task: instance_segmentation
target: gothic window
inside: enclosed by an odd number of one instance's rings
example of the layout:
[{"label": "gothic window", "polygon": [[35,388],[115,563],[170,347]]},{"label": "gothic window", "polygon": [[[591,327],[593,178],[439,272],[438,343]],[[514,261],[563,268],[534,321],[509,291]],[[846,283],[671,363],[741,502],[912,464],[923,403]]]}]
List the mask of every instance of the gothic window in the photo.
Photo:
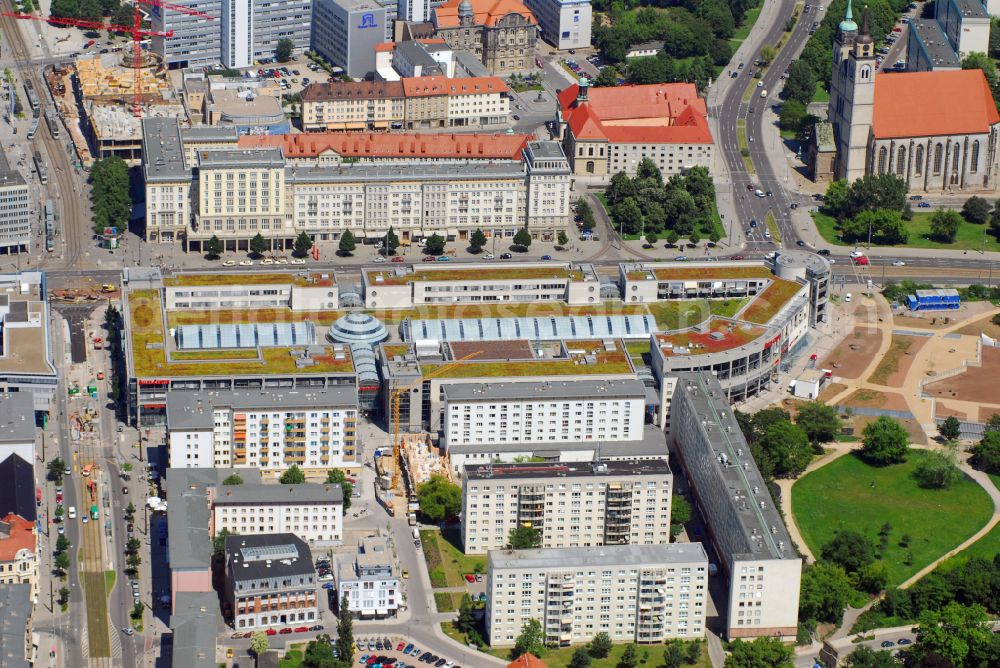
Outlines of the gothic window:
[{"label": "gothic window", "polygon": [[933,174],[937,175],[941,174],[943,163],[943,146],[941,143],[937,143],[934,148],[933,165]]},{"label": "gothic window", "polygon": [[595,171],[595,162],[593,161],[587,161],[586,166],[586,172],[589,174],[593,174]]},{"label": "gothic window", "polygon": [[924,158],[924,150],[923,146],[917,146],[915,150],[914,171],[917,177],[918,176],[922,175],[923,162]]},{"label": "gothic window", "polygon": [[878,174],[884,174],[886,171],[887,162],[888,158],[888,150],[884,147],[879,148],[878,167]]},{"label": "gothic window", "polygon": [[979,153],[980,149],[980,144],[979,140],[975,140],[972,144],[971,150],[970,163],[970,173],[976,173],[978,170]]},{"label": "gothic window", "polygon": [[959,168],[960,148],[960,144],[956,142],[954,146],[952,158],[953,159],[952,168],[952,172],[957,172]]},{"label": "gothic window", "polygon": [[860,70],[860,78],[862,81],[866,81],[870,78],[871,74],[870,66],[865,65]]},{"label": "gothic window", "polygon": [[905,147],[901,146],[897,150],[896,169],[896,174],[899,176],[903,176],[905,173],[905,156]]}]

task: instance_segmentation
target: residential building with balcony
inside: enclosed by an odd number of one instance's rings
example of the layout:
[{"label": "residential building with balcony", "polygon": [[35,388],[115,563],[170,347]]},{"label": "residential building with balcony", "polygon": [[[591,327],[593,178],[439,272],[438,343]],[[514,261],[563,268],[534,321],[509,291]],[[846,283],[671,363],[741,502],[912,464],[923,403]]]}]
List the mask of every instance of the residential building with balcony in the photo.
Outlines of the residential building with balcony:
[{"label": "residential building with balcony", "polygon": [[511,529],[530,526],[541,531],[541,548],[567,548],[627,544],[665,544],[670,542],[670,516],[672,499],[673,477],[666,461],[629,461],[550,463],[478,464],[465,466],[463,477],[462,543],[465,554],[481,554],[506,547]]},{"label": "residential building with balcony", "polygon": [[372,536],[363,539],[359,548],[359,553],[349,558],[340,558],[335,574],[335,586],[338,598],[342,599],[346,594],[348,601],[348,611],[355,618],[366,619],[395,617],[403,603],[404,598],[398,569],[392,545],[386,538]]},{"label": "residential building with balcony", "polygon": [[254,630],[277,626],[299,625],[312,626],[320,617],[317,590],[316,572],[309,547],[298,537],[289,533],[243,536],[228,536],[225,541],[226,563],[225,597],[233,613],[233,627],[238,630]]},{"label": "residential building with balcony", "polygon": [[597,633],[606,632],[613,641],[643,644],[661,644],[670,639],[695,639],[704,637],[708,592],[708,559],[701,543],[676,543],[667,545],[628,545],[576,548],[513,550],[490,550],[487,560],[487,582],[486,633],[492,647],[513,646],[526,620],[535,619],[541,622],[546,644],[565,646],[589,642]]},{"label": "residential building with balcony", "polygon": [[802,563],[739,426],[723,387],[711,373],[680,373],[671,407],[670,441],[672,449],[685,472],[720,563],[720,573],[728,580],[728,595],[724,623],[726,636],[731,639],[767,636],[790,640],[796,637]]}]

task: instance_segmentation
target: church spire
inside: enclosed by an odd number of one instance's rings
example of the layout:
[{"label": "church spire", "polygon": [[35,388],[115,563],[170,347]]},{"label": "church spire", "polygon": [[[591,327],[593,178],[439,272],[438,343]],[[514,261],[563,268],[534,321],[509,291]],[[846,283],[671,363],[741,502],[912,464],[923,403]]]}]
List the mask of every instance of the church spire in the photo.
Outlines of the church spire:
[{"label": "church spire", "polygon": [[854,32],[858,32],[858,27],[853,18],[852,0],[848,0],[847,8],[845,14],[844,20],[840,22],[839,29],[841,33]]},{"label": "church spire", "polygon": [[863,11],[860,33],[856,42],[858,44],[872,44],[873,40],[870,33],[869,11],[866,4]]}]

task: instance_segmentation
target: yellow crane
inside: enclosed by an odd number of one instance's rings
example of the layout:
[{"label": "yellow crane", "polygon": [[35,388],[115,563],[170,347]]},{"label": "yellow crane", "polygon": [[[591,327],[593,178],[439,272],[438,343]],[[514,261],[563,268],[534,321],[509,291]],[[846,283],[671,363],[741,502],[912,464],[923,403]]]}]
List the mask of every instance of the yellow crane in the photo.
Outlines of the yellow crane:
[{"label": "yellow crane", "polygon": [[482,354],[485,350],[479,350],[470,354],[437,367],[431,372],[423,376],[418,380],[406,386],[393,389],[391,393],[391,406],[393,461],[394,468],[392,482],[392,488],[397,489],[400,482],[401,460],[401,453],[402,445],[400,431],[400,403],[402,395],[422,384],[424,380],[433,378],[447,371],[463,362]]}]

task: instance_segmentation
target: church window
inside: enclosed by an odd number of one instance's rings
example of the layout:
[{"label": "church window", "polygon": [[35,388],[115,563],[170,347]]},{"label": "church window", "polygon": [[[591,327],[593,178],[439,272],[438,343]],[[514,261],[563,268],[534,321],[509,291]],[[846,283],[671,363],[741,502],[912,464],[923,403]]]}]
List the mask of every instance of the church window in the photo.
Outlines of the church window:
[{"label": "church window", "polygon": [[896,174],[900,176],[904,175],[906,170],[905,159],[906,155],[905,147],[900,146],[897,151],[896,168]]},{"label": "church window", "polygon": [[976,173],[978,169],[979,154],[980,148],[980,142],[976,139],[972,144],[971,150],[970,165],[970,173]]},{"label": "church window", "polygon": [[938,176],[941,172],[943,163],[943,146],[941,143],[937,143],[934,148],[933,167],[933,174]]},{"label": "church window", "polygon": [[959,168],[960,148],[960,144],[956,142],[954,148],[952,158],[953,159],[952,166],[952,171],[957,172]]},{"label": "church window", "polygon": [[864,81],[868,80],[870,77],[870,67],[866,65],[860,69],[860,79]]},{"label": "church window", "polygon": [[917,146],[915,150],[914,171],[917,176],[919,176],[922,174],[924,155],[924,150],[923,146]]},{"label": "church window", "polygon": [[879,148],[878,167],[878,174],[884,174],[886,171],[887,162],[888,158],[888,150],[884,147]]}]

